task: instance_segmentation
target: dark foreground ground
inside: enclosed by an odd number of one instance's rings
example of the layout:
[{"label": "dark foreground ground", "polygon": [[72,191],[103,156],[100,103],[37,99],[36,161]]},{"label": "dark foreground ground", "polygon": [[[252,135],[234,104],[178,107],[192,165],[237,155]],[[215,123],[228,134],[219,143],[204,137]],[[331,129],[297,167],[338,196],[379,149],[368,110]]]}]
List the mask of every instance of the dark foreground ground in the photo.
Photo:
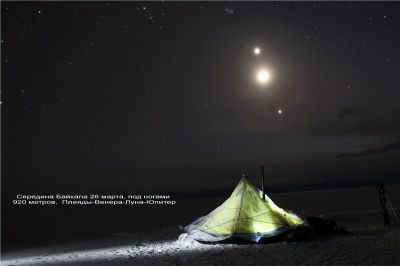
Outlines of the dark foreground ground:
[{"label": "dark foreground ground", "polygon": [[[400,227],[383,228],[375,187],[358,188],[271,194],[271,198],[281,207],[292,210],[301,216],[325,214],[325,217],[334,218],[338,224],[346,227],[350,233],[340,235],[320,237],[304,242],[277,243],[261,245],[239,245],[229,244],[207,245],[187,240],[181,241],[177,240],[181,232],[177,225],[184,225],[196,218],[207,213],[222,202],[223,198],[196,199],[179,201],[174,207],[166,206],[147,208],[100,208],[96,209],[74,208],[65,210],[53,209],[23,209],[13,210],[16,216],[19,212],[24,220],[18,220],[9,229],[3,241],[2,265],[333,265],[400,265]],[[400,205],[400,186],[390,186],[387,190],[395,207]],[[49,218],[48,211],[54,214]]]}]

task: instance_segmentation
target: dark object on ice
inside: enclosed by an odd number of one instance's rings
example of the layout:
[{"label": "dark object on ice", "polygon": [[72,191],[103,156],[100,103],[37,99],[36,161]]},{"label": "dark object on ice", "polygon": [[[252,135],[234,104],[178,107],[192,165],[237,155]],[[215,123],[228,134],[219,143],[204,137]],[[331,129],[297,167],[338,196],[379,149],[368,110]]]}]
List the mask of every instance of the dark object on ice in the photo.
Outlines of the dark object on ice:
[{"label": "dark object on ice", "polygon": [[382,209],[382,213],[384,222],[384,225],[387,226],[391,225],[391,217],[392,218],[394,222],[392,222],[392,224],[395,224],[399,222],[399,218],[398,218],[396,213],[392,206],[390,201],[386,192],[383,184],[381,184],[377,186],[377,190],[379,195],[380,200]]},{"label": "dark object on ice", "polygon": [[388,208],[387,203],[387,195],[383,184],[381,184],[377,186],[377,190],[379,195],[380,200],[382,209],[383,221],[385,226],[388,225],[390,225],[390,221]]},{"label": "dark object on ice", "polygon": [[311,225],[316,234],[332,234],[340,232],[345,232],[344,228],[342,228],[338,227],[335,221],[331,219],[326,219],[318,217],[311,216],[306,218],[306,222],[310,225]]},{"label": "dark object on ice", "polygon": [[288,232],[283,240],[290,241],[305,241],[310,239],[315,233],[312,226],[308,224],[304,224],[295,228],[294,230]]}]

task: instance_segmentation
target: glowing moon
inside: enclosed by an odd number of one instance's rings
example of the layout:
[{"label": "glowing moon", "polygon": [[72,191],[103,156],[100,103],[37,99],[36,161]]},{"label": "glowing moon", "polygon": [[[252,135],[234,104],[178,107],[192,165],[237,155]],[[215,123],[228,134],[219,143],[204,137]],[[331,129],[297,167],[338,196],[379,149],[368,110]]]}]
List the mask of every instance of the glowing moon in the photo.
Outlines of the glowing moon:
[{"label": "glowing moon", "polygon": [[270,76],[271,76],[269,71],[265,69],[262,69],[258,70],[258,71],[256,75],[257,81],[261,84],[265,84],[270,80]]},{"label": "glowing moon", "polygon": [[255,47],[253,51],[255,55],[259,55],[261,51],[259,47]]},{"label": "glowing moon", "polygon": [[278,109],[277,111],[278,115],[282,115],[283,113],[282,109]]}]

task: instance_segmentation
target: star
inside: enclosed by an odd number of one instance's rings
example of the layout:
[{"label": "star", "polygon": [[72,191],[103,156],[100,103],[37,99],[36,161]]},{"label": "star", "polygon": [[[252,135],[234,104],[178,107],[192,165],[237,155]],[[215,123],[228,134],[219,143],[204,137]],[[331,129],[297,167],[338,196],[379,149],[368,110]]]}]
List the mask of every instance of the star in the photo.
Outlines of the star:
[{"label": "star", "polygon": [[233,15],[234,13],[234,9],[232,8],[225,8],[225,14],[229,15]]}]

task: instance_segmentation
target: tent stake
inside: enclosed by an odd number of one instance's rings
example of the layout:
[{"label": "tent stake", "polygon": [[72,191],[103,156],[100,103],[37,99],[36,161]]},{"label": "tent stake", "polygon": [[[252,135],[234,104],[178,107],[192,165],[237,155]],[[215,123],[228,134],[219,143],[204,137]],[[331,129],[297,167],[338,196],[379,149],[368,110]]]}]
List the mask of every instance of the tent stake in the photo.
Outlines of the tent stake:
[{"label": "tent stake", "polygon": [[262,189],[263,199],[265,202],[265,195],[264,180],[264,168],[265,167],[261,166],[262,181]]}]

